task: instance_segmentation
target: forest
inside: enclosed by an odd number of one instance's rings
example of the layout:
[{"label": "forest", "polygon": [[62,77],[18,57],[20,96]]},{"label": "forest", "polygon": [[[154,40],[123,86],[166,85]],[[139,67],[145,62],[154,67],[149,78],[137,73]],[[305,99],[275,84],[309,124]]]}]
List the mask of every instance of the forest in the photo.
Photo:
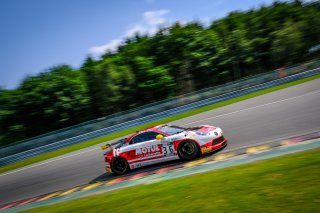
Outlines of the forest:
[{"label": "forest", "polygon": [[66,64],[52,66],[38,75],[26,77],[16,89],[9,90],[4,88],[0,88],[0,145],[4,145],[97,118],[183,94],[218,85],[245,77],[269,71],[285,66],[289,66],[320,57],[319,51],[320,37],[320,1],[305,3],[296,0],[288,2],[275,2],[270,5],[247,11],[236,11],[229,13],[226,17],[213,21],[208,27],[196,21],[183,24],[177,22],[169,27],[161,28],[153,35],[136,35],[127,39],[115,52],[107,52],[98,59],[90,57],[85,58],[80,68],[74,68]]}]

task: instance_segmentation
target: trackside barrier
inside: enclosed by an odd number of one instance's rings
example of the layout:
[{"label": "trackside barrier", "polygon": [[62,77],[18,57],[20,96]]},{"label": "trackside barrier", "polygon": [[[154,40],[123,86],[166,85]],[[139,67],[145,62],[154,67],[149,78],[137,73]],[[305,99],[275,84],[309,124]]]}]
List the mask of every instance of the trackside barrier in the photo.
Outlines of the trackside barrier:
[{"label": "trackside barrier", "polygon": [[146,105],[145,108],[135,109],[136,111],[131,110],[124,114],[117,114],[91,121],[78,125],[28,140],[10,146],[4,147],[0,149],[0,166],[4,166],[25,159],[65,147],[105,135],[168,117],[198,108],[216,103],[245,95],[250,93],[269,88],[290,82],[315,75],[320,74],[320,67],[299,73],[300,71],[310,67],[310,65],[304,65],[299,69],[296,67],[286,70],[287,77],[279,78],[279,73],[274,71],[243,79],[220,86],[203,90],[166,101],[159,102],[155,104]]}]

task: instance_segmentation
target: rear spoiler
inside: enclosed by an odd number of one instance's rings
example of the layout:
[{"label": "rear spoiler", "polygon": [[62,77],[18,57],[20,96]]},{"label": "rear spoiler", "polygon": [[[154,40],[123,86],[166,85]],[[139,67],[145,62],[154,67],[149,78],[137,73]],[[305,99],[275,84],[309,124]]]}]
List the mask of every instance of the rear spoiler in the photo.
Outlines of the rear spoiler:
[{"label": "rear spoiler", "polygon": [[119,143],[123,143],[125,141],[125,137],[124,139],[121,139],[113,143],[109,144],[108,144],[101,146],[101,149],[104,150],[111,148],[111,150],[113,146],[119,144]]}]

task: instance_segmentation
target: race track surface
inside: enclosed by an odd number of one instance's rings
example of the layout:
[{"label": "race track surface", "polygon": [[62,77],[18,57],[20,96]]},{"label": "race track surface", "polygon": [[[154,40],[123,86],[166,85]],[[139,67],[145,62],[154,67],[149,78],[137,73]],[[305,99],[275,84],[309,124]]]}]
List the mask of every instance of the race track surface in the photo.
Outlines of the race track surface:
[{"label": "race track surface", "polygon": [[[203,113],[173,122],[172,124],[179,125],[187,127],[207,124],[221,127],[224,131],[225,136],[229,139],[229,144],[222,152],[232,149],[245,146],[262,143],[314,131],[320,129],[320,79],[309,82],[230,105],[225,107]],[[0,175],[0,205],[9,202],[69,188],[102,179],[110,179],[114,176],[105,174],[103,158],[103,151],[99,149],[100,144],[92,147],[87,148],[20,169],[16,170]],[[174,164],[180,163],[179,161],[159,165],[156,167],[163,167]],[[154,169],[154,166],[133,171],[136,173],[146,170]]]}]

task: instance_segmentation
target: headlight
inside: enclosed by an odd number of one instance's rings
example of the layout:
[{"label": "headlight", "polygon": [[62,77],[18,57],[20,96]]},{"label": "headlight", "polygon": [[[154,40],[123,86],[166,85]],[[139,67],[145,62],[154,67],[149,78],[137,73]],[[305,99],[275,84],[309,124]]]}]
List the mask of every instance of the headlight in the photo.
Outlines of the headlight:
[{"label": "headlight", "polygon": [[218,126],[216,130],[218,133],[219,131],[222,136],[223,132],[221,128],[219,127]]}]

